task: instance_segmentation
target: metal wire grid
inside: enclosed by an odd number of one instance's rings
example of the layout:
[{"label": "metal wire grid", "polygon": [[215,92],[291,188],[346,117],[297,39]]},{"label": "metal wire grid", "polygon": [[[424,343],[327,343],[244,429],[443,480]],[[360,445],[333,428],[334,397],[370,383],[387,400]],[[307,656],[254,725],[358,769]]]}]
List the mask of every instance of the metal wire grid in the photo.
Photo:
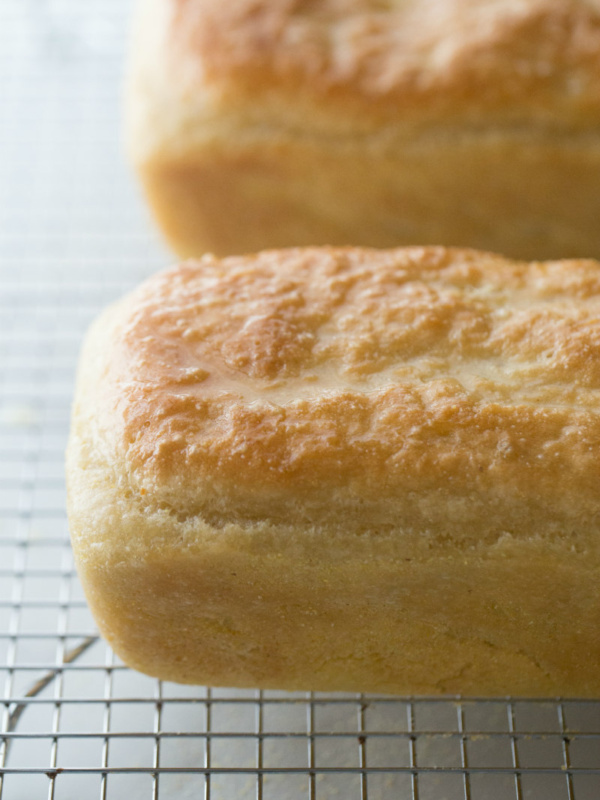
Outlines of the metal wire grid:
[{"label": "metal wire grid", "polygon": [[119,153],[119,82],[130,5],[122,0],[0,0],[0,692],[0,800],[40,798],[179,798],[285,800],[368,800],[596,800],[600,795],[600,703],[570,700],[396,698],[205,689],[157,682],[126,669],[97,636],[72,564],[64,508],[63,460],[75,363],[82,333],[96,311],[167,260],[154,238]]}]

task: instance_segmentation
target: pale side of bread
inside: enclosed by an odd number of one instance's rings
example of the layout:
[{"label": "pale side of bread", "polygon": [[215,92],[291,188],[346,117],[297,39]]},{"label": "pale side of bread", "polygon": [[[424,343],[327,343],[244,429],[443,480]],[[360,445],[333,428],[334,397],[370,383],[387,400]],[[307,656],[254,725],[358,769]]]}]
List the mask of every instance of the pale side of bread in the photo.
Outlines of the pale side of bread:
[{"label": "pale side of bread", "polygon": [[133,41],[126,102],[128,147],[158,220],[175,250],[182,256],[252,252],[267,247],[350,244],[386,247],[417,243],[465,246],[496,250],[519,258],[600,257],[600,3],[596,0],[327,0],[317,3],[292,0],[141,0]]},{"label": "pale side of bread", "polygon": [[394,692],[598,696],[600,688],[600,264],[592,261],[522,263],[479,252],[436,248],[376,250],[312,248],[185,263],[152,279],[103,314],[91,329],[82,352],[68,453],[68,504],[74,552],[84,589],[101,631],[125,662],[147,673],[175,681],[238,686]]}]

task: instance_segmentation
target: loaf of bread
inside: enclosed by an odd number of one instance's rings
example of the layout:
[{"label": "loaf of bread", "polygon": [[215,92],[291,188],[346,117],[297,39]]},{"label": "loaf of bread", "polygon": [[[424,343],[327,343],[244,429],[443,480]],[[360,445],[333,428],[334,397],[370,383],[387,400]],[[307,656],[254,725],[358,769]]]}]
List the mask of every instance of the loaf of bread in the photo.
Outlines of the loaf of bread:
[{"label": "loaf of bread", "polygon": [[185,263],[152,279],[104,313],[92,327],[82,353],[68,454],[69,517],[77,567],[99,628],[126,664],[164,679],[220,685],[393,692],[595,696],[600,690],[600,266],[592,261],[522,263],[475,251],[432,248],[387,250],[309,248]]},{"label": "loaf of bread", "polygon": [[495,250],[519,258],[600,257],[600,0],[323,0],[318,3],[295,0],[141,0],[135,29],[126,104],[128,147],[158,221],[175,250],[182,256],[240,254],[267,248],[322,244],[385,247],[419,244],[451,245]]}]

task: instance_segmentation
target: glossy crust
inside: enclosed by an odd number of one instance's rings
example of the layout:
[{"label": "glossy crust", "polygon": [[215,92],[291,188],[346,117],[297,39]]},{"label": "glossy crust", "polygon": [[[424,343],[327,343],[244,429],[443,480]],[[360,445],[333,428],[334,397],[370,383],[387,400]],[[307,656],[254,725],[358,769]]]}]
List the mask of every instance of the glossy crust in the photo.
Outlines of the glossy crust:
[{"label": "glossy crust", "polygon": [[519,263],[479,252],[432,248],[381,251],[313,248],[186,263],[153,279],[105,313],[90,331],[82,356],[68,457],[69,507],[74,548],[84,587],[102,631],[125,661],[156,676],[182,681],[273,687],[392,691],[595,695],[600,691],[597,579],[600,562],[600,415],[600,265],[591,261]]},{"label": "glossy crust", "polygon": [[292,0],[207,0],[143,0],[133,43],[127,106],[129,150],[158,219],[177,251],[183,255],[247,252],[266,247],[318,244],[357,244],[388,246],[418,242],[492,248],[526,258],[600,255],[598,182],[600,177],[600,4],[581,0],[441,0],[390,2],[375,0],[326,0],[317,3]]}]

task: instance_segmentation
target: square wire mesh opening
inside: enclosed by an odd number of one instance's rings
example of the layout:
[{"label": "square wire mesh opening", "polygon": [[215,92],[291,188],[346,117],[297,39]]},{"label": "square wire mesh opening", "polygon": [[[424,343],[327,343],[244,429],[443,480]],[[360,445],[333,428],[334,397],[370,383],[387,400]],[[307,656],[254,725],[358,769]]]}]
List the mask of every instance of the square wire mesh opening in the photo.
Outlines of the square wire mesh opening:
[{"label": "square wire mesh opening", "polygon": [[0,799],[11,800],[38,798],[187,798],[288,800],[378,800],[596,800],[600,795],[600,703],[571,700],[400,698],[204,689],[158,682],[126,669],[98,637],[73,568],[64,508],[63,460],[76,360],[81,338],[91,318],[105,305],[170,260],[158,242],[120,154],[120,86],[130,7],[124,0],[4,0],[0,5],[0,691]]}]

